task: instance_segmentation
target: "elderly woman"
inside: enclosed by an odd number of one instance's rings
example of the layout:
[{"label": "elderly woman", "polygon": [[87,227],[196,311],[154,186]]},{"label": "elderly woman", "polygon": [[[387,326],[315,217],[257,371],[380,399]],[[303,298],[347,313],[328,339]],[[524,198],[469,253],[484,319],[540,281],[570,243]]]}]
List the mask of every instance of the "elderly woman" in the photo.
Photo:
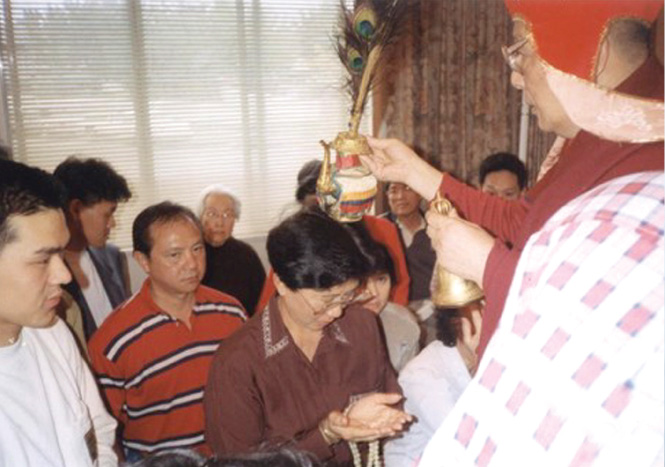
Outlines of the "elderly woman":
[{"label": "elderly woman", "polygon": [[237,333],[221,344],[213,360],[205,393],[206,437],[216,454],[223,455],[249,451],[259,446],[289,444],[298,449],[313,453],[322,461],[344,465],[352,460],[348,442],[373,441],[399,432],[411,416],[391,406],[401,399],[395,375],[390,366],[375,316],[368,310],[352,304],[364,298],[363,279],[368,272],[368,261],[351,232],[318,210],[305,210],[295,214],[270,231],[267,242],[268,253],[278,294],[261,314],[255,316]]},{"label": "elderly woman", "polygon": [[262,264],[257,254],[250,245],[232,237],[235,221],[240,219],[240,201],[229,191],[221,185],[211,185],[203,190],[200,196],[198,212],[203,228],[206,246],[206,254],[207,268],[202,283],[237,298],[242,304],[249,315],[253,314],[265,280],[265,272]]}]

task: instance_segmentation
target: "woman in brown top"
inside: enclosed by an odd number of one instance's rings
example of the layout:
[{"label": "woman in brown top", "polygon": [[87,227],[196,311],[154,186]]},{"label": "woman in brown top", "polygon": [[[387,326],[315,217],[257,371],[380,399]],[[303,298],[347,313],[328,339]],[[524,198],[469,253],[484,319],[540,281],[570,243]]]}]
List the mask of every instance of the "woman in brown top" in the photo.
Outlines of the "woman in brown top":
[{"label": "woman in brown top", "polygon": [[376,318],[371,312],[355,304],[362,296],[362,281],[369,268],[368,259],[350,230],[316,210],[298,212],[269,232],[267,247],[278,293],[264,312],[254,317],[234,335],[222,343],[213,361],[205,394],[206,431],[207,441],[218,455],[250,451],[260,446],[288,443],[299,449],[311,452],[323,461],[338,464],[351,462],[351,454],[346,441],[370,441],[398,433],[411,417],[393,406],[402,397],[380,336]]}]

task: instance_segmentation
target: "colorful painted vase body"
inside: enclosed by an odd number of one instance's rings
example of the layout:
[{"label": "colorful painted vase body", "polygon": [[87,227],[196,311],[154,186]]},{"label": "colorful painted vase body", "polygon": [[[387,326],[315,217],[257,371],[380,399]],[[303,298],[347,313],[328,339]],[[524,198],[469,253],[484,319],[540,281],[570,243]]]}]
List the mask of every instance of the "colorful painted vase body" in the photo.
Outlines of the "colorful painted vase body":
[{"label": "colorful painted vase body", "polygon": [[[349,132],[341,132],[330,145],[322,141],[325,153],[321,173],[317,182],[317,196],[320,206],[328,215],[341,222],[353,222],[361,220],[363,215],[370,212],[377,190],[377,180],[366,167],[362,165],[359,155],[372,153],[365,138],[359,135],[354,135]],[[336,151],[336,158],[334,166],[331,162],[330,148]]]}]

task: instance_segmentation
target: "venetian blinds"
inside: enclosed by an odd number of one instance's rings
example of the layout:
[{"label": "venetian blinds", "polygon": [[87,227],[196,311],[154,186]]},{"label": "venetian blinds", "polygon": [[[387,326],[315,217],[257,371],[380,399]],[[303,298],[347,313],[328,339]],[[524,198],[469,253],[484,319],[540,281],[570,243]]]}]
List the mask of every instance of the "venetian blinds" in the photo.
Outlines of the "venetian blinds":
[{"label": "venetian blinds", "polygon": [[338,0],[4,0],[1,33],[5,130],[16,159],[51,170],[68,155],[103,158],[128,180],[135,197],[117,211],[118,225],[111,240],[125,248],[131,245],[131,223],[136,214],[147,205],[167,199],[194,207],[199,191],[208,184],[221,182],[235,192],[243,203],[241,220],[236,224],[236,237],[263,236],[278,219],[285,206],[294,200],[297,172],[304,161],[323,156],[318,140],[329,140],[346,127],[349,100],[342,91],[343,72],[333,48],[331,34],[338,18]]}]

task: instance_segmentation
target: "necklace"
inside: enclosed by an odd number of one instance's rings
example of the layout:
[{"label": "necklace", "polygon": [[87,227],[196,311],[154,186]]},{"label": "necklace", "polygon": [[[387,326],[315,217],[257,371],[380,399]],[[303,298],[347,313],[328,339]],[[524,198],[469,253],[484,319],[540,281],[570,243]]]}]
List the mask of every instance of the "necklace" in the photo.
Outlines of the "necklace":
[{"label": "necklace", "polygon": [[[379,441],[375,440],[368,443],[369,445],[367,467],[381,467],[381,462],[379,448]],[[362,467],[362,459],[356,442],[349,441],[348,443],[352,454],[353,458],[354,467]]]}]

